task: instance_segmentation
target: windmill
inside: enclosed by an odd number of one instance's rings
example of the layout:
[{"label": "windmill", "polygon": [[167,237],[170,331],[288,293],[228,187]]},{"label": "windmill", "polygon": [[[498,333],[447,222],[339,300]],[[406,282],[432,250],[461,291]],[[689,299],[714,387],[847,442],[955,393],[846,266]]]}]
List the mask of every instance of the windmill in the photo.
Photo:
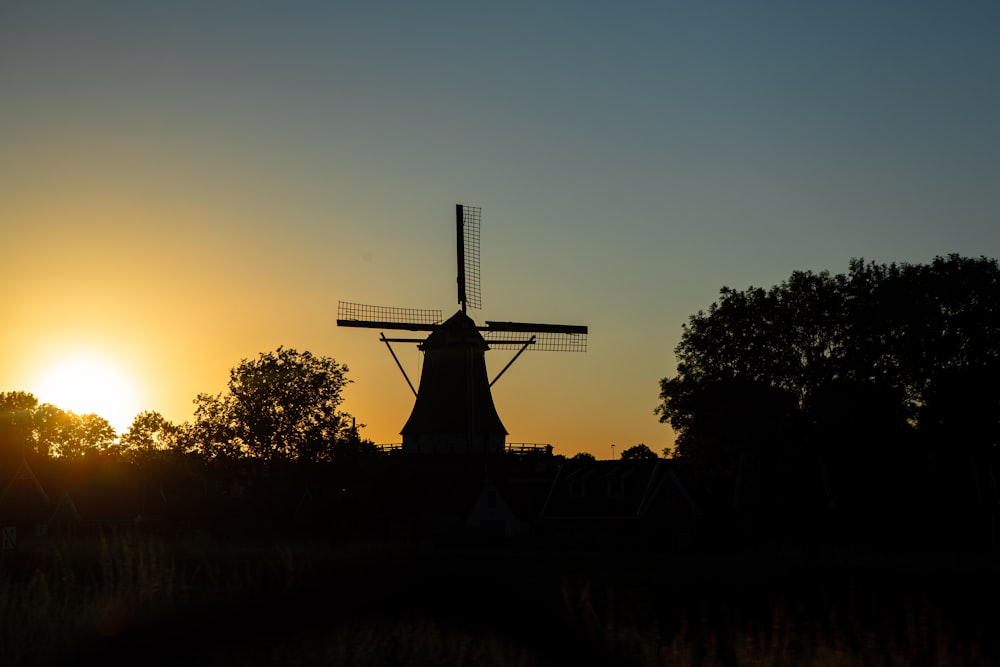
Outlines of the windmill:
[{"label": "windmill", "polygon": [[[398,331],[428,332],[425,338],[388,338],[383,331],[380,335],[416,398],[411,414],[402,430],[404,452],[416,454],[502,454],[507,432],[494,406],[491,388],[524,351],[586,351],[587,326],[514,322],[487,321],[478,326],[466,311],[481,308],[480,269],[480,208],[457,204],[456,209],[458,311],[445,321],[440,311],[368,305],[342,301],[338,303],[337,326],[359,327]],[[418,390],[414,387],[393,349],[392,343],[415,343],[425,356]],[[484,353],[491,349],[517,350],[514,356],[492,380],[488,379]]]}]

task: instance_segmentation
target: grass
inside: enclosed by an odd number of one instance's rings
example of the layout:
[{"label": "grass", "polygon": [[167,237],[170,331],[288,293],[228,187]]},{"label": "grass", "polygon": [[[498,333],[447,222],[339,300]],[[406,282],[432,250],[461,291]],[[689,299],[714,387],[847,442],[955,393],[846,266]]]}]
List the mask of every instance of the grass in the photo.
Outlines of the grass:
[{"label": "grass", "polygon": [[207,540],[168,541],[142,536],[122,535],[70,542],[51,542],[3,558],[0,582],[0,665],[75,664],[85,659],[113,663],[209,665],[509,665],[588,664],[657,665],[997,665],[995,568],[991,556],[971,561],[958,556],[918,561],[912,554],[843,556],[832,559],[782,562],[773,557],[594,553],[443,548],[412,544],[354,544],[295,543],[244,545]]}]

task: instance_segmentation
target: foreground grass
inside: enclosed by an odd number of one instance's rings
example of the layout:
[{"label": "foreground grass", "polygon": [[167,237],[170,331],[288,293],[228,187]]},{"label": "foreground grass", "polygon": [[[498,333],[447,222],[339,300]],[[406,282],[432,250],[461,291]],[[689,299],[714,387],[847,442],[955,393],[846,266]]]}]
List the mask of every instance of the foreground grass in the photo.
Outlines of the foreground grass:
[{"label": "foreground grass", "polygon": [[101,661],[105,664],[264,665],[523,665],[578,664],[670,665],[997,665],[995,568],[989,558],[917,561],[910,555],[841,558],[817,564],[758,557],[598,554],[437,548],[410,544],[338,545],[315,543],[240,545],[207,540],[167,541],[148,537],[114,536],[101,539],[45,544],[3,559],[0,582],[0,664],[14,666]]}]

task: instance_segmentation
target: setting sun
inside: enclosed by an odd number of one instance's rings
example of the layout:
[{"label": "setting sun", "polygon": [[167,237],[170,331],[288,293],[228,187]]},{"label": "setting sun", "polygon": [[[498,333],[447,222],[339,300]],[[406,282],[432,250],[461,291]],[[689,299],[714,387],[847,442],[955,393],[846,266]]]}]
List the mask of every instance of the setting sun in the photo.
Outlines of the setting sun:
[{"label": "setting sun", "polygon": [[128,429],[134,417],[141,409],[134,388],[114,364],[99,358],[87,356],[80,356],[65,359],[53,364],[41,374],[33,392],[40,402],[52,404],[62,409],[81,414],[96,414],[107,420],[119,434]]}]

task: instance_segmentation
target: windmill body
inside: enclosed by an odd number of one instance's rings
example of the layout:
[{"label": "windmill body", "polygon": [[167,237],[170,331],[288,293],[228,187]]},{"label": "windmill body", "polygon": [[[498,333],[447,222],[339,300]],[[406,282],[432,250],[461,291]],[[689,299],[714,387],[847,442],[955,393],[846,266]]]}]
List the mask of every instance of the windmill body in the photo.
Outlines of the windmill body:
[{"label": "windmill body", "polygon": [[[490,387],[525,350],[586,351],[587,326],[486,321],[486,326],[479,326],[467,314],[467,307],[480,308],[479,283],[479,208],[456,205],[458,263],[458,300],[462,308],[444,322],[439,311],[375,306],[344,302],[338,304],[338,325],[393,330],[429,332],[426,338],[390,338],[380,335],[417,398],[412,411],[402,430],[404,454],[464,454],[487,455],[504,453],[507,431],[494,406]],[[416,343],[425,356],[418,390],[414,388],[393,350],[392,343]],[[514,357],[491,382],[488,377],[484,353],[490,349],[516,350]]]},{"label": "windmill body", "polygon": [[424,354],[424,362],[414,407],[402,431],[404,452],[416,454],[498,454],[503,452],[507,432],[494,406],[488,380],[485,353],[489,348],[472,319],[459,310],[419,345]]}]

